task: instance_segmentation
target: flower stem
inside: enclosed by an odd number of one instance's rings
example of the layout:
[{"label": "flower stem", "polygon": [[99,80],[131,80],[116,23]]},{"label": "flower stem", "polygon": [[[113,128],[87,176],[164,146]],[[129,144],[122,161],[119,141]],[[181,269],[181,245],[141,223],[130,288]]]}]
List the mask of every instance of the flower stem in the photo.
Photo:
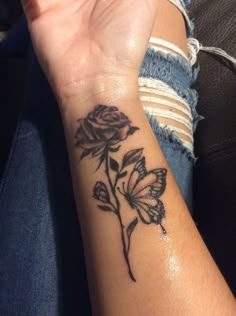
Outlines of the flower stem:
[{"label": "flower stem", "polygon": [[136,280],[134,276],[130,265],[128,253],[129,250],[127,246],[126,245],[124,231],[124,226],[122,222],[121,215],[120,217],[120,212],[117,212],[117,216],[119,220],[121,231],[121,236],[123,247],[123,252],[125,260],[127,264],[129,274],[131,279],[135,282],[136,282]]},{"label": "flower stem", "polygon": [[130,265],[128,253],[129,251],[128,247],[126,246],[125,235],[125,227],[123,224],[123,223],[120,212],[120,203],[118,197],[117,199],[116,190],[116,185],[117,183],[113,186],[109,171],[109,151],[107,150],[105,162],[105,173],[107,176],[110,187],[115,200],[116,204],[115,214],[117,215],[119,221],[121,232],[121,237],[123,248],[123,252],[125,260],[127,265],[130,278],[135,282],[136,282],[136,280],[132,272],[131,266]]}]

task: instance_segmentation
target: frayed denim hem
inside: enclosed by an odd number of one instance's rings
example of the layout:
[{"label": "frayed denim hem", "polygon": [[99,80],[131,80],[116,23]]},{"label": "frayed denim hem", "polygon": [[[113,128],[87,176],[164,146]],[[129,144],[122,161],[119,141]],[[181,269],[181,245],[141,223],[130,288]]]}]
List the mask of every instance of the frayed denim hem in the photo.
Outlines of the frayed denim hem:
[{"label": "frayed denim hem", "polygon": [[174,131],[172,131],[167,127],[169,126],[163,127],[161,127],[159,123],[156,119],[156,118],[147,113],[146,114],[146,115],[149,121],[151,127],[153,131],[157,138],[162,138],[165,142],[167,141],[170,143],[171,147],[176,149],[177,150],[181,151],[182,154],[185,154],[188,160],[192,160],[195,164],[197,160],[197,159],[194,154],[195,153],[191,152],[188,148],[187,149],[179,137],[175,135]]},{"label": "frayed denim hem", "polygon": [[193,67],[190,63],[180,56],[175,56],[172,54],[161,52],[157,52],[150,48],[148,48],[141,68],[139,76],[141,77],[148,78],[157,79],[162,81],[169,85],[173,90],[188,103],[191,109],[192,114],[193,118],[193,129],[195,132],[197,124],[201,118],[197,113],[196,108],[198,101],[198,94],[196,90],[191,88],[195,82],[199,72],[199,67]]},{"label": "frayed denim hem", "polygon": [[[183,85],[191,85],[195,78],[192,66],[187,60],[180,56],[176,56],[170,53],[161,52],[161,51],[156,52],[156,51],[149,47],[148,48],[140,70],[140,76],[146,77],[148,76],[153,78],[157,78],[161,74],[169,80],[168,75],[174,75],[174,77],[179,77],[179,72],[182,75]],[[177,72],[177,75],[173,74]]]}]

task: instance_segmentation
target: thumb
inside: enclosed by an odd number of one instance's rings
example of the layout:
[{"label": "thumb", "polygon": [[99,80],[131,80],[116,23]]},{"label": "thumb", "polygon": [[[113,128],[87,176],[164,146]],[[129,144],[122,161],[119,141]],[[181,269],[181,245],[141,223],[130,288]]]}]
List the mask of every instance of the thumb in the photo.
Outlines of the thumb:
[{"label": "thumb", "polygon": [[28,23],[32,23],[33,21],[39,17],[44,13],[54,7],[60,3],[60,1],[58,0],[21,0],[24,12],[28,21]]},{"label": "thumb", "polygon": [[40,15],[40,8],[38,4],[39,1],[40,3],[40,0],[21,0],[22,5],[25,15],[27,19],[28,23],[30,23]]}]

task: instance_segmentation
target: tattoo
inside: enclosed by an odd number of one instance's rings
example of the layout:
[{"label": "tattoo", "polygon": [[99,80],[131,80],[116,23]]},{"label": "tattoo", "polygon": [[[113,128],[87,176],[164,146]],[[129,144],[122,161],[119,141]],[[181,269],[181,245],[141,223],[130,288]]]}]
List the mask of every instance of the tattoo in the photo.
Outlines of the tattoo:
[{"label": "tattoo", "polygon": [[[131,268],[129,257],[131,242],[131,237],[135,229],[139,222],[146,224],[156,224],[161,228],[161,232],[166,235],[166,230],[163,225],[162,222],[165,217],[165,209],[160,197],[165,192],[167,169],[160,168],[147,171],[143,154],[143,148],[134,149],[127,152],[119,162],[114,158],[121,148],[120,143],[124,141],[140,129],[132,126],[131,122],[125,114],[119,111],[117,107],[101,105],[97,105],[92,112],[89,113],[86,118],[78,120],[79,126],[76,132],[76,146],[82,149],[81,160],[86,157],[97,158],[98,162],[97,170],[103,167],[107,179],[105,183],[101,181],[96,182],[93,191],[93,198],[99,201],[98,208],[103,211],[108,212],[112,212],[116,215],[119,222],[123,249],[123,254],[127,265],[130,278],[134,281],[136,281]],[[120,198],[123,196],[132,210],[136,210],[136,215],[132,221],[125,227],[121,212],[121,207]]]}]

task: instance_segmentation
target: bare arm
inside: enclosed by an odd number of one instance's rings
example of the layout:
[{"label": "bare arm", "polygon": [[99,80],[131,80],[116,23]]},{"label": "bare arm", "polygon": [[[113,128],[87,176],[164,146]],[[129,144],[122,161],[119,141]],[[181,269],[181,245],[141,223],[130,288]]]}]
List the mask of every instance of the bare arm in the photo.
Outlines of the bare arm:
[{"label": "bare arm", "polygon": [[[154,1],[141,1],[139,10],[136,1],[127,6],[127,1],[107,1],[106,5],[100,1],[62,1],[50,0],[50,8],[42,1],[37,1],[37,10],[33,5],[36,1],[31,1],[31,6],[26,7],[31,32],[38,55],[59,101],[70,157],[75,197],[77,201],[78,211],[84,242],[90,290],[94,315],[235,315],[234,299],[200,237],[185,205],[159,146],[146,118],[138,98],[137,83],[139,69],[155,17],[153,13],[157,7]],[[53,34],[46,35],[50,25],[54,25]],[[76,27],[80,20],[80,29]],[[64,38],[62,42],[62,29]]]},{"label": "bare arm", "polygon": [[[89,279],[90,290],[93,306],[94,315],[233,315],[235,311],[234,300],[215,264],[209,254],[198,233],[180,194],[163,155],[143,112],[141,104],[123,100],[108,104],[99,98],[98,102],[79,107],[63,116],[71,160],[72,172],[80,222],[83,233]],[[118,133],[115,141],[103,141],[92,144],[91,140],[110,135],[117,127]],[[109,134],[103,130],[104,125],[99,127],[100,122],[110,129]],[[109,106],[95,106],[102,103]],[[110,108],[111,104],[117,108]],[[86,136],[90,134],[90,141]],[[122,112],[126,115],[124,120]],[[116,126],[120,123],[122,127]]]}]

